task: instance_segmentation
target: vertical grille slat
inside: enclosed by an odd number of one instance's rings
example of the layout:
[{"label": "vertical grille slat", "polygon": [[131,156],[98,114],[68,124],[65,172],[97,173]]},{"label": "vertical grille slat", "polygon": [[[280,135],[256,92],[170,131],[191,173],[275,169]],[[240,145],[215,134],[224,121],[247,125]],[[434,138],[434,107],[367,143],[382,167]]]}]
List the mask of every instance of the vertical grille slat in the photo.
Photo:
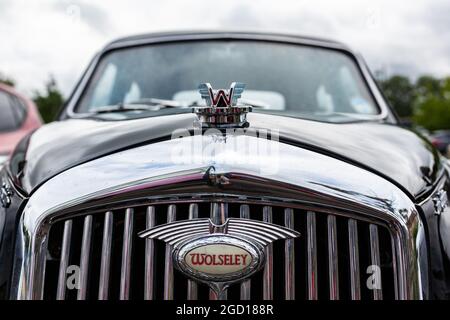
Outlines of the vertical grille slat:
[{"label": "vertical grille slat", "polygon": [[[284,254],[285,258],[285,300],[295,300],[295,272],[294,274],[295,266],[295,258],[294,243],[294,239],[285,240],[285,250]],[[294,228],[294,210],[290,208],[286,208],[284,211],[284,223],[287,228]]]},{"label": "vertical grille slat", "polygon": [[328,244],[328,260],[329,282],[329,294],[330,300],[339,300],[339,283],[338,262],[337,231],[336,216],[332,215],[328,215],[327,220]]},{"label": "vertical grille slat", "polygon": [[353,219],[349,219],[348,224],[348,231],[349,247],[350,271],[349,269],[350,274],[351,300],[361,300],[360,277],[359,254],[358,238],[357,221]]},{"label": "vertical grille slat", "polygon": [[111,211],[107,211],[104,218],[103,237],[102,241],[101,262],[100,272],[99,289],[99,294],[98,296],[99,300],[107,300],[109,293],[110,267],[112,242],[113,230],[113,214]]},{"label": "vertical grille slat", "polygon": [[[123,299],[142,298],[146,300],[161,299],[213,300],[232,299],[248,300],[253,299],[307,299],[312,300],[323,299],[372,300],[398,298],[398,284],[391,281],[402,281],[397,274],[397,257],[393,240],[394,232],[377,220],[359,219],[358,215],[334,214],[328,211],[307,210],[282,204],[241,200],[229,203],[225,198],[215,198],[211,201],[200,201],[189,198],[178,202],[165,201],[115,208],[101,209],[91,213],[79,214],[53,222],[49,231],[43,299]],[[229,218],[253,219],[283,226],[299,231],[301,236],[295,239],[278,240],[264,249],[266,258],[262,269],[243,281],[232,285],[218,296],[205,284],[191,279],[179,272],[175,272],[172,259],[172,246],[158,240],[139,238],[138,233],[162,224],[178,221],[209,218],[216,224],[222,224]],[[236,224],[231,230],[256,241],[266,241],[271,239],[262,228],[257,226],[245,228]],[[365,283],[367,277],[363,273],[369,265],[378,265],[381,269],[383,288],[372,290]],[[80,280],[79,291],[67,286],[66,282],[70,275],[66,269],[71,265],[80,266]],[[184,237],[183,230],[179,229],[177,236]],[[195,231],[195,226],[186,232]]]},{"label": "vertical grille slat", "polygon": [[[370,239],[370,244],[371,262],[372,266],[376,266],[377,268],[381,268],[379,241],[378,226],[371,223],[369,227]],[[375,280],[379,283],[375,284],[380,287],[372,289],[373,295],[373,300],[382,300],[383,295],[382,294],[381,274],[378,274],[380,278],[378,279],[376,276]]]},{"label": "vertical grille slat", "polygon": [[[155,254],[154,241],[153,239],[146,239],[145,248],[145,274],[144,278],[145,283],[144,288],[144,300],[153,300],[154,280],[154,258]],[[146,229],[154,227],[156,223],[155,210],[155,206],[148,206],[146,213]]]},{"label": "vertical grille slat", "polygon": [[[217,225],[221,225],[221,224],[225,223],[228,217],[228,204],[226,203],[220,202],[222,203],[212,203],[211,205],[210,218],[213,223]],[[224,290],[222,291],[220,296],[218,296],[211,288],[209,291],[209,299],[212,300],[227,300],[228,296],[228,290]]]},{"label": "vertical grille slat", "polygon": [[315,212],[307,211],[307,254],[308,276],[308,300],[318,300],[317,279],[317,250],[316,227],[316,216]]},{"label": "vertical grille slat", "polygon": [[[210,216],[211,221],[215,224],[220,224],[220,220],[219,205],[218,203],[211,203]],[[211,289],[209,291],[209,300],[217,300],[218,298],[216,293]]]},{"label": "vertical grille slat", "polygon": [[[266,262],[264,267],[263,282],[263,300],[273,300],[273,244],[269,244],[266,248]],[[272,223],[272,207],[268,206],[263,206],[263,221],[267,222]]]},{"label": "vertical grille slat", "polygon": [[[198,298],[198,287],[196,282],[192,280],[188,280],[188,286],[187,299],[190,300],[197,300]],[[190,204],[189,209],[189,218],[190,220],[199,218],[198,217],[198,205],[196,204]]]},{"label": "vertical grille slat", "polygon": [[66,291],[66,281],[67,269],[69,261],[70,251],[70,247],[72,232],[72,227],[73,223],[72,220],[67,220],[64,224],[62,247],[61,257],[59,269],[58,282],[57,289],[57,293],[56,300],[64,300]]},{"label": "vertical grille slat", "polygon": [[[251,296],[251,280],[249,279],[244,281],[243,281],[240,286],[240,299],[243,300],[250,300]],[[240,208],[240,218],[246,219],[250,219],[250,209],[249,205],[241,205]]]},{"label": "vertical grille slat", "polygon": [[[395,258],[393,258],[392,261],[392,269],[394,284],[395,299],[398,300],[399,298],[399,289],[398,280],[399,282],[398,276],[397,263]],[[390,235],[391,245],[391,251],[392,255],[395,255],[396,253],[396,249],[394,240],[392,237],[392,235]]]},{"label": "vertical grille slat", "polygon": [[130,296],[130,287],[131,265],[132,249],[133,231],[133,227],[134,209],[128,208],[125,213],[124,230],[123,235],[122,258],[121,268],[120,291],[120,300],[128,300]]},{"label": "vertical grille slat", "polygon": [[92,215],[87,215],[84,220],[81,252],[80,259],[80,287],[77,294],[77,300],[85,300],[87,296],[88,289],[89,263],[91,247],[92,226],[92,222],[93,218]]},{"label": "vertical grille slat", "polygon": [[[174,300],[174,274],[172,257],[171,252],[172,254],[172,246],[166,243],[165,250],[165,257],[164,280],[164,300]],[[167,212],[167,224],[176,220],[176,205],[169,205]]]}]

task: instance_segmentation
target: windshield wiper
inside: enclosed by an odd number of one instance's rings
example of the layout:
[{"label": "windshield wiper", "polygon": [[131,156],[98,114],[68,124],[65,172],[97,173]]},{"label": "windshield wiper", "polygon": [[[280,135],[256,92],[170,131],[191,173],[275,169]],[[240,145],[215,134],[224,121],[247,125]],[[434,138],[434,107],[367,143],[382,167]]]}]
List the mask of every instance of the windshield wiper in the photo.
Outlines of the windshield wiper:
[{"label": "windshield wiper", "polygon": [[240,101],[242,103],[246,105],[249,105],[255,108],[260,109],[271,109],[271,106],[268,104],[262,101],[257,100],[245,99],[241,98]]},{"label": "windshield wiper", "polygon": [[138,100],[127,103],[120,103],[116,105],[101,107],[96,109],[91,112],[91,114],[95,114],[112,113],[118,112],[141,111],[158,111],[162,109],[169,108],[188,108],[194,104],[187,104],[172,100],[167,100],[152,98],[146,98],[144,99]]},{"label": "windshield wiper", "polygon": [[160,107],[165,108],[186,108],[193,104],[191,103],[187,103],[174,100],[170,100],[153,98],[145,98],[138,100],[127,103],[129,105],[143,105]]},{"label": "windshield wiper", "polygon": [[[192,107],[199,106],[200,105],[196,102],[189,103],[172,100],[159,99],[155,98],[145,98],[138,100],[134,101],[125,103],[120,103],[116,105],[107,106],[101,107],[95,109],[90,112],[91,115],[110,113],[130,112],[135,111],[158,111],[162,109],[173,108],[185,109]],[[243,102],[252,106],[256,108],[266,109],[270,109],[270,106],[264,103],[259,101],[243,100]]]}]

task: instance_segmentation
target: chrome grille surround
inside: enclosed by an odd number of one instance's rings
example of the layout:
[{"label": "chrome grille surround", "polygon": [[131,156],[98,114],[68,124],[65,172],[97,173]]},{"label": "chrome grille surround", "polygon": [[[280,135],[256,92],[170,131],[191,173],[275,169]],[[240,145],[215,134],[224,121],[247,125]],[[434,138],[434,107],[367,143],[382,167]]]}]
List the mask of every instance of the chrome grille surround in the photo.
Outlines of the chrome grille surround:
[{"label": "chrome grille surround", "polygon": [[[261,174],[248,164],[233,165],[219,164],[213,159],[205,165],[183,165],[167,162],[172,141],[165,141],[119,153],[93,161],[69,170],[55,177],[46,183],[32,195],[22,215],[18,230],[11,297],[17,299],[42,299],[49,228],[54,222],[87,213],[93,214],[92,207],[106,213],[111,208],[130,208],[130,204],[139,205],[166,198],[192,199],[194,193],[198,197],[205,196],[216,201],[218,197],[236,197],[249,203],[264,204],[282,203],[289,204],[289,208],[300,207],[311,212],[317,211],[334,215],[343,214],[356,220],[363,220],[377,224],[381,222],[388,227],[393,238],[392,247],[395,253],[394,266],[396,277],[395,284],[398,299],[423,299],[422,277],[428,277],[420,267],[420,263],[427,255],[422,224],[412,201],[399,189],[380,177],[360,168],[326,156],[285,144],[279,144],[279,152],[284,155],[279,161],[280,171],[274,176]],[[217,175],[226,175],[230,185],[220,187],[211,185],[208,175],[212,167]],[[266,281],[263,297],[271,298],[270,281]],[[143,166],[134,159],[148,159],[149,155],[158,161],[148,161],[148,166]],[[171,298],[170,283],[166,283],[165,296]],[[312,254],[309,258],[312,271],[317,264]],[[308,247],[314,250],[314,238],[308,238]],[[272,215],[267,209],[263,217],[269,221]],[[312,227],[316,221],[308,216],[308,227]],[[122,287],[123,299],[128,295],[125,283]],[[329,222],[329,233],[333,234],[333,223],[332,218]],[[318,295],[311,289],[308,295],[314,299]],[[192,137],[187,139],[213,139],[210,137]],[[195,295],[195,286],[191,286],[191,297]],[[89,217],[85,223],[85,229],[89,230]],[[245,283],[240,287],[244,292],[248,290]],[[251,142],[258,138],[244,137]],[[303,166],[294,166],[300,161]],[[308,279],[311,284],[316,279]],[[151,253],[151,244],[147,249]],[[358,295],[357,288],[353,294]]]}]

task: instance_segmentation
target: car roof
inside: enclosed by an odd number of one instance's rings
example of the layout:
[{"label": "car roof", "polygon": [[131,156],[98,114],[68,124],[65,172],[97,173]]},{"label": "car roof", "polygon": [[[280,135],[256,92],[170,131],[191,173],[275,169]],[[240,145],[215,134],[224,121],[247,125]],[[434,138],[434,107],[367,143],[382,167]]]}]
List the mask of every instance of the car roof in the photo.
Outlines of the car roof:
[{"label": "car roof", "polygon": [[2,83],[0,83],[0,91],[2,91],[14,96],[20,99],[25,102],[27,102],[27,106],[28,105],[29,99],[20,93],[13,87],[9,85]]},{"label": "car roof", "polygon": [[327,48],[344,50],[354,54],[350,48],[344,44],[333,40],[295,34],[245,31],[189,31],[167,32],[150,33],[130,36],[120,38],[109,43],[103,50],[104,51],[132,46],[165,42],[199,40],[255,40],[263,41],[282,42],[300,44],[317,46]]},{"label": "car roof", "polygon": [[0,82],[0,90],[7,92],[11,94],[16,95],[17,92],[16,92],[12,86],[5,84]]}]

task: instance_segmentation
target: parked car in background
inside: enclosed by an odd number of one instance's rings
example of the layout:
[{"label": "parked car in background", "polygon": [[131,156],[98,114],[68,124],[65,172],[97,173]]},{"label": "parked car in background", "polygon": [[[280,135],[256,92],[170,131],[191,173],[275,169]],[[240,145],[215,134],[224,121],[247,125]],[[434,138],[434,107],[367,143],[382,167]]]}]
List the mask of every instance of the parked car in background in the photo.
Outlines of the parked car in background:
[{"label": "parked car in background", "polygon": [[0,83],[0,165],[5,162],[14,149],[17,143],[26,135],[32,131],[40,127],[42,123],[40,116],[34,103],[29,99],[20,94],[11,87]]},{"label": "parked car in background", "polygon": [[430,140],[435,147],[442,153],[446,155],[448,151],[448,147],[450,146],[450,130],[439,130],[434,132],[431,136],[431,140]]}]

